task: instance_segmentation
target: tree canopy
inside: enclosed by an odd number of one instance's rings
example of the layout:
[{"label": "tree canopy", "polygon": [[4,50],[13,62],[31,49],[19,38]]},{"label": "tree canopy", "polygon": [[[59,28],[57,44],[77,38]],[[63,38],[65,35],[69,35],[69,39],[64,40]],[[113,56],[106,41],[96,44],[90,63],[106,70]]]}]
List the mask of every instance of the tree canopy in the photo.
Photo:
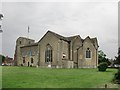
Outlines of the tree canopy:
[{"label": "tree canopy", "polygon": [[113,62],[116,64],[120,64],[120,46],[118,49],[118,56],[114,58],[116,58],[117,59]]},{"label": "tree canopy", "polygon": [[109,60],[106,56],[106,54],[101,50],[99,50],[98,53],[98,62],[99,64],[103,62],[107,62],[109,66],[111,64]]},{"label": "tree canopy", "polygon": [[1,61],[4,62],[5,58],[5,56],[1,55],[0,56],[0,61],[1,59],[0,63]]}]

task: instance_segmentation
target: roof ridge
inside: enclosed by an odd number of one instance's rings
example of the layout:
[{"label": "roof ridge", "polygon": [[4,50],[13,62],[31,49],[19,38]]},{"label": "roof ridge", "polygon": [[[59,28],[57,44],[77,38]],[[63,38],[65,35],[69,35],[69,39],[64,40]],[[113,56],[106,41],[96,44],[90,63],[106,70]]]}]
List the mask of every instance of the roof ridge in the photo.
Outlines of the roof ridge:
[{"label": "roof ridge", "polygon": [[50,32],[54,34],[62,37],[65,37],[59,34],[49,30],[48,32]]},{"label": "roof ridge", "polygon": [[49,30],[48,32],[52,33],[54,35],[58,38],[62,40],[69,41],[69,39],[68,38],[56,33]]},{"label": "roof ridge", "polygon": [[67,37],[67,38],[72,37],[76,37],[81,35],[75,35],[71,36]]},{"label": "roof ridge", "polygon": [[24,37],[18,37],[20,38],[29,39],[30,40],[34,40],[35,42],[35,40],[30,38]]},{"label": "roof ridge", "polygon": [[22,46],[21,47],[21,48],[26,47],[34,46],[38,45],[38,42],[30,44],[29,44]]}]

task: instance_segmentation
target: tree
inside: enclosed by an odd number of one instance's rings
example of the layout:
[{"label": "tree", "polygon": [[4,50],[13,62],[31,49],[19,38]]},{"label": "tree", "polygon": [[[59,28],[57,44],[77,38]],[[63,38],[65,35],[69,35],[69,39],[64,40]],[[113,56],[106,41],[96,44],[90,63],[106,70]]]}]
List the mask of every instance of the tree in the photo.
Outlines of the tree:
[{"label": "tree", "polygon": [[106,54],[101,50],[99,51],[98,52],[98,62],[99,64],[103,62],[106,62],[109,66],[111,63],[107,57],[106,59]]},{"label": "tree", "polygon": [[117,59],[119,65],[120,63],[120,46],[118,49],[118,56]]},{"label": "tree", "polygon": [[5,60],[5,56],[2,56],[2,62],[6,61]]},{"label": "tree", "polygon": [[113,80],[114,83],[120,84],[120,67],[117,72],[118,73],[115,73]]},{"label": "tree", "polygon": [[4,62],[5,58],[5,56],[1,55],[0,56],[0,64]]},{"label": "tree", "polygon": [[115,59],[114,64],[120,64],[120,46],[118,49],[118,56],[115,56]]},{"label": "tree", "polygon": [[[116,73],[115,73],[113,81],[114,81],[114,83],[120,84],[120,68],[118,68],[118,72]],[[118,49],[118,57],[115,57],[116,59],[114,63],[116,64],[120,64],[120,46]]]}]

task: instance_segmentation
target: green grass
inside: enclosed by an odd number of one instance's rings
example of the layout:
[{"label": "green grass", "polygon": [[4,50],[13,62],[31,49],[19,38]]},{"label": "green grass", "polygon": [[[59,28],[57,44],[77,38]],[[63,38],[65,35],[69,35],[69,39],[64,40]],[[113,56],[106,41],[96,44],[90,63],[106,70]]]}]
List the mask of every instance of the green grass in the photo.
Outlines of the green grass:
[{"label": "green grass", "polygon": [[107,69],[107,72],[98,72],[98,70],[96,69],[50,69],[46,68],[46,69],[41,68],[27,67],[2,67],[2,84],[3,88],[90,88],[97,87],[103,85],[112,81],[114,74],[117,70],[115,69]]}]

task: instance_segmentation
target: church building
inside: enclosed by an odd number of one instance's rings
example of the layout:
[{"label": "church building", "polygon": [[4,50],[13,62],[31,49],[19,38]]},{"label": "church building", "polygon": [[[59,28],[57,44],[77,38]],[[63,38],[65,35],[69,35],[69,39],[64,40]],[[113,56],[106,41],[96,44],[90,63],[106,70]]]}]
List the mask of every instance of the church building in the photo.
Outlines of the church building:
[{"label": "church building", "polygon": [[17,66],[35,66],[45,68],[47,67],[52,68],[96,68],[98,65],[98,43],[97,38],[90,38],[89,36],[84,39],[83,39],[78,35],[73,36],[69,37],[65,37],[51,31],[47,31],[47,33],[37,42],[34,40],[27,38],[23,37],[19,37],[16,41],[16,46],[14,58]]}]

